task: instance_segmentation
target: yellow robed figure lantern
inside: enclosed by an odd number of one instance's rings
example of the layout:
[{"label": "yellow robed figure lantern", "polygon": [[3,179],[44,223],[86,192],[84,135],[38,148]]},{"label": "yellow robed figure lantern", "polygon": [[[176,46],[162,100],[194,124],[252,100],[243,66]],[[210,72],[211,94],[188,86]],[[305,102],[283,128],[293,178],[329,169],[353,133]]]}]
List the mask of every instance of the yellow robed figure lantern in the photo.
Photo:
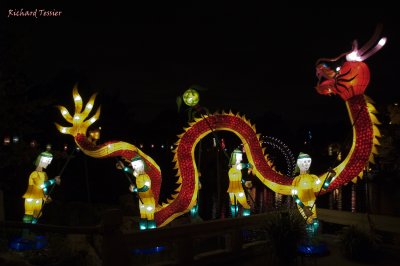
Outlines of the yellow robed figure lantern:
[{"label": "yellow robed figure lantern", "polygon": [[292,195],[301,214],[306,222],[306,228],[309,236],[315,235],[317,231],[319,226],[319,222],[317,217],[316,206],[315,202],[317,198],[316,193],[319,193],[321,189],[327,189],[332,180],[335,175],[333,171],[329,172],[324,182],[322,183],[318,176],[309,174],[309,170],[312,161],[311,157],[307,154],[300,152],[300,153],[297,159],[297,165],[296,169],[301,173],[295,177],[292,183]]},{"label": "yellow robed figure lantern", "polygon": [[239,149],[235,149],[231,154],[230,163],[230,168],[228,172],[229,180],[229,186],[227,192],[229,193],[230,201],[231,205],[230,206],[232,217],[238,216],[239,207],[238,204],[239,202],[243,207],[243,216],[247,216],[250,215],[250,205],[248,204],[246,196],[243,187],[244,181],[242,177],[241,169],[251,168],[251,165],[248,163],[242,163],[243,153]]},{"label": "yellow robed figure lantern", "polygon": [[55,184],[59,185],[61,181],[59,176],[49,180],[47,175],[45,171],[44,171],[51,162],[53,158],[52,154],[47,151],[40,153],[35,162],[36,168],[30,175],[28,183],[28,187],[24,195],[22,196],[25,200],[25,214],[23,218],[23,223],[36,223],[41,215],[42,205],[43,207],[43,202],[49,203],[51,199],[48,193],[48,188]]},{"label": "yellow robed figure lantern", "polygon": [[155,201],[153,193],[151,189],[151,181],[150,177],[146,173],[146,164],[141,156],[138,155],[131,159],[131,163],[132,169],[125,167],[123,171],[132,173],[135,178],[135,185],[133,184],[130,185],[129,190],[132,192],[138,193],[139,203],[140,218],[139,222],[139,226],[141,230],[150,229],[156,228],[156,223],[154,219],[155,205]]}]

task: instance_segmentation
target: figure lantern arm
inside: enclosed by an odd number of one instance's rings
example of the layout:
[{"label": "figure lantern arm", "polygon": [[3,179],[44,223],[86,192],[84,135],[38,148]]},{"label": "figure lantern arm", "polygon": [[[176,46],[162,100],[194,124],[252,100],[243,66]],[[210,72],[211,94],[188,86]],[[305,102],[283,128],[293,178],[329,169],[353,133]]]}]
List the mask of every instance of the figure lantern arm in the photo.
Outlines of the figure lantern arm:
[{"label": "figure lantern arm", "polygon": [[298,193],[297,186],[293,186],[292,191],[291,189],[292,196],[296,204],[298,205],[302,208],[306,207],[305,206],[302,202],[298,196]]},{"label": "figure lantern arm", "polygon": [[[251,169],[254,167],[249,163],[240,163],[240,165],[237,169],[239,170],[244,169]],[[242,184],[244,185],[246,181],[242,178],[241,181]]]},{"label": "figure lantern arm", "polygon": [[293,198],[296,203],[297,204],[302,208],[306,207],[305,206],[301,201],[296,193],[295,195],[294,193]]},{"label": "figure lantern arm", "polygon": [[55,184],[56,183],[55,179],[51,179],[46,181],[41,185],[40,184],[40,188],[43,189],[44,194],[46,195],[48,194],[48,190],[47,188]]},{"label": "figure lantern arm", "polygon": [[123,162],[119,160],[116,164],[116,168],[125,172],[126,173],[133,175],[134,172],[132,168],[128,166],[126,166]]},{"label": "figure lantern arm", "polygon": [[334,177],[336,176],[336,172],[332,169],[330,168],[328,171],[328,175],[325,180],[322,186],[322,189],[326,190],[329,186],[331,182],[332,182]]},{"label": "figure lantern arm", "polygon": [[50,186],[54,184],[55,184],[56,180],[55,182],[55,179],[50,179],[52,180],[48,180],[44,182],[41,186],[41,188],[45,189]]},{"label": "figure lantern arm", "polygon": [[142,187],[138,188],[133,185],[132,185],[130,189],[131,191],[136,193],[139,192],[144,192],[148,191],[151,187],[151,185],[150,181],[146,181]]},{"label": "figure lantern arm", "polygon": [[249,163],[241,163],[241,167],[243,167],[240,169],[251,169],[254,167]]},{"label": "figure lantern arm", "polygon": [[142,186],[144,187],[139,188],[135,188],[133,189],[134,191],[132,192],[145,192],[149,190],[149,187],[146,185]]},{"label": "figure lantern arm", "polygon": [[133,174],[133,169],[126,166],[123,168],[124,173],[125,172],[131,174]]}]

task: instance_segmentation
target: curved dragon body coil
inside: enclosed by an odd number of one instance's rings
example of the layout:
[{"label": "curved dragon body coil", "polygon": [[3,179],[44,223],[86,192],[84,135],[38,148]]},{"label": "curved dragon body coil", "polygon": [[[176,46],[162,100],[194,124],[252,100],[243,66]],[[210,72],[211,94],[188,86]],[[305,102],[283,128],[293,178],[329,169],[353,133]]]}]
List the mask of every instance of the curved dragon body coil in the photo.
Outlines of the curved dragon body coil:
[{"label": "curved dragon body coil", "polygon": [[[358,176],[361,178],[368,162],[374,163],[374,154],[378,154],[375,145],[379,145],[378,138],[380,135],[379,131],[375,124],[379,124],[374,114],[376,110],[369,101],[371,101],[363,95],[358,95],[349,99],[346,103],[349,114],[353,127],[353,139],[350,151],[345,159],[337,166],[334,169],[337,175],[328,188],[327,191],[333,190],[342,186],[350,181],[356,182]],[[327,174],[324,174],[319,177],[323,180]]]},{"label": "curved dragon body coil", "polygon": [[[177,217],[187,212],[195,205],[198,188],[199,174],[195,163],[194,154],[197,143],[210,132],[223,130],[232,132],[239,137],[243,144],[248,160],[253,166],[253,174],[257,176],[261,182],[275,192],[286,195],[291,195],[292,183],[292,178],[274,170],[262,147],[260,135],[256,133],[255,127],[244,116],[236,115],[230,112],[203,116],[195,119],[178,139],[176,146],[174,157],[179,186],[168,203],[156,206],[154,217],[158,227],[164,226]],[[369,162],[373,162],[373,157],[377,152],[375,145],[379,145],[377,137],[381,136],[375,124],[379,124],[375,116],[376,111],[371,102],[363,93],[369,82],[369,69],[365,63],[357,61],[348,61],[340,66],[329,67],[324,61],[330,63],[338,61],[340,57],[333,59],[318,59],[316,68],[319,81],[316,88],[317,92],[324,95],[338,94],[346,103],[353,129],[353,142],[347,157],[334,169],[337,174],[327,190],[321,190],[322,194],[342,186],[351,181],[356,182],[358,177],[362,177],[363,171]],[[75,106],[75,113],[71,116],[65,107],[58,107],[66,121],[73,125],[69,127],[64,127],[58,124],[55,125],[61,133],[72,135],[80,149],[89,156],[96,158],[125,157],[128,161],[138,154],[143,157],[148,168],[146,172],[152,181],[152,188],[156,203],[159,201],[162,177],[160,168],[154,160],[132,144],[121,141],[110,141],[100,145],[90,142],[86,136],[88,127],[99,119],[100,113],[100,106],[91,118],[87,118],[92,110],[96,94],[92,95],[82,112],[83,103],[76,87],[73,88],[73,95]],[[325,173],[319,176],[323,181],[327,174]],[[354,50],[347,55],[353,54],[357,50]],[[362,58],[357,56],[352,58]]]},{"label": "curved dragon body coil", "polygon": [[173,202],[155,213],[155,219],[157,223],[163,225],[181,214],[176,212],[187,212],[195,204],[198,187],[198,172],[194,158],[194,153],[197,143],[205,136],[209,134],[213,131],[223,130],[232,132],[240,138],[244,146],[249,161],[254,167],[253,172],[266,185],[279,192],[285,191],[287,195],[290,190],[291,179],[284,176],[276,172],[269,166],[270,164],[265,157],[260,142],[259,136],[255,131],[255,127],[250,124],[245,118],[238,115],[224,113],[222,114],[216,114],[201,118],[197,118],[184,133],[180,135],[175,152],[174,160],[176,163],[177,175],[179,178],[180,188],[180,192]]},{"label": "curved dragon body coil", "polygon": [[[197,143],[204,137],[214,131],[230,131],[240,138],[244,146],[248,160],[254,167],[253,174],[257,176],[261,182],[275,192],[286,195],[291,195],[292,178],[277,172],[272,168],[272,163],[268,161],[261,144],[260,137],[255,128],[245,117],[231,113],[222,113],[196,119],[180,136],[176,144],[174,159],[176,166],[179,186],[172,200],[165,204],[156,207],[155,220],[158,227],[166,225],[177,217],[187,212],[195,205],[198,188],[198,172],[194,158],[194,154]],[[327,191],[337,188],[356,178],[362,172],[374,149],[374,135],[378,132],[372,123],[371,112],[375,110],[372,105],[368,103],[363,95],[351,97],[347,102],[351,121],[355,124],[353,130],[354,138],[352,147],[346,159],[334,169],[338,174]],[[86,155],[96,158],[122,157],[129,160],[138,154],[142,156],[148,166],[147,173],[151,179],[153,192],[156,202],[159,200],[162,178],[160,168],[154,160],[134,145],[121,141],[109,141],[96,146],[86,138],[86,130],[81,127],[80,132],[75,134],[75,142]],[[65,129],[61,126],[56,125],[62,133]],[[74,88],[74,94],[79,93]]]}]

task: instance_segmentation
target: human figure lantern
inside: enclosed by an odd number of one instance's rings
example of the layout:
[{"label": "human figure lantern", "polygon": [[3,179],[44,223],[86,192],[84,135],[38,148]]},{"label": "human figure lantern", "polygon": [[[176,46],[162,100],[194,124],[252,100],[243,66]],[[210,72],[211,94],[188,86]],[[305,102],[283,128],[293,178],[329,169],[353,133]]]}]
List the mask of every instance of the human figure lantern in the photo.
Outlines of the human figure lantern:
[{"label": "human figure lantern", "polygon": [[135,184],[131,184],[129,188],[130,192],[138,193],[140,217],[139,224],[140,229],[143,230],[156,228],[156,223],[154,220],[155,205],[155,201],[153,193],[151,189],[151,181],[150,177],[146,173],[146,164],[141,156],[138,155],[131,159],[131,163],[132,169],[125,167],[124,170],[126,172],[132,173],[135,178]]},{"label": "human figure lantern", "polygon": [[310,237],[314,236],[317,231],[319,226],[319,222],[317,217],[316,206],[315,202],[317,198],[316,193],[318,193],[322,190],[326,190],[332,181],[335,175],[335,172],[331,170],[328,174],[325,180],[322,182],[319,177],[315,175],[309,174],[309,170],[312,161],[311,157],[307,154],[301,152],[297,159],[297,169],[301,173],[295,177],[292,183],[292,196],[301,214],[304,218],[306,222],[306,230]]},{"label": "human figure lantern", "polygon": [[232,153],[230,159],[230,168],[228,172],[229,180],[229,186],[227,192],[229,193],[230,201],[231,205],[230,206],[232,217],[238,216],[239,207],[238,204],[239,202],[243,207],[243,216],[247,216],[250,215],[250,205],[248,204],[246,196],[242,185],[246,182],[242,178],[242,174],[241,170],[246,168],[251,169],[251,165],[248,163],[242,163],[243,155],[242,151],[236,148]]},{"label": "human figure lantern", "polygon": [[40,153],[35,162],[36,168],[29,176],[28,186],[27,190],[23,196],[25,200],[25,213],[23,219],[23,223],[36,223],[42,214],[42,210],[43,202],[47,203],[51,201],[48,188],[55,184],[59,185],[61,181],[60,176],[57,176],[53,179],[49,180],[47,175],[45,171],[44,171],[51,162],[53,158],[52,154],[47,151]]}]

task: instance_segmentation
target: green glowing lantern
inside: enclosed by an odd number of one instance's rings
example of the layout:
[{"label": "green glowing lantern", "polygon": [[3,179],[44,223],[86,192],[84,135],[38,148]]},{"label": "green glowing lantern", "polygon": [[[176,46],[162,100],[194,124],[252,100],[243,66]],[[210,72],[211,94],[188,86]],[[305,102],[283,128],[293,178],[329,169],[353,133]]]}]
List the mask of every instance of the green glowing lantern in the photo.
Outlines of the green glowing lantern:
[{"label": "green glowing lantern", "polygon": [[197,105],[199,103],[200,97],[198,92],[194,89],[189,89],[185,91],[182,97],[183,97],[183,101],[184,101],[186,105],[191,106],[191,107]]}]

